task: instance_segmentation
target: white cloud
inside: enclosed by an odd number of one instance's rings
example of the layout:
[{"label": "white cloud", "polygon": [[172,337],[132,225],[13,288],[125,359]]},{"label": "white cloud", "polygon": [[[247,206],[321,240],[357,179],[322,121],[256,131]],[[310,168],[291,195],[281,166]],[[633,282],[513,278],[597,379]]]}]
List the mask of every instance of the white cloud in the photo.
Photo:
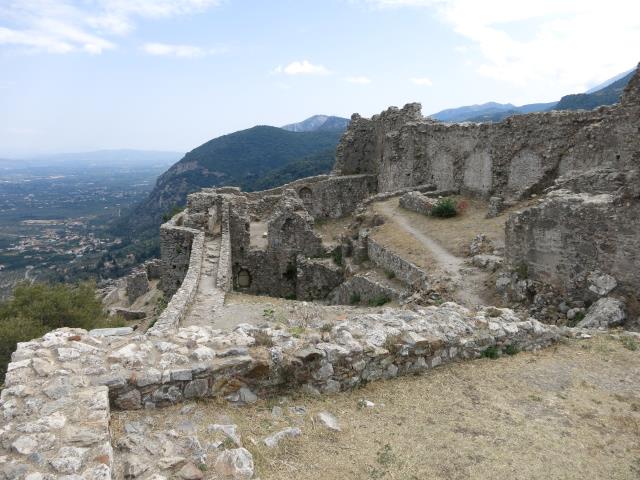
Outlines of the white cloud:
[{"label": "white cloud", "polygon": [[283,67],[279,66],[274,69],[273,73],[291,75],[326,75],[332,73],[327,68],[321,65],[315,65],[306,60],[301,61],[295,61]]},{"label": "white cloud", "polygon": [[135,28],[136,20],[144,18],[167,18],[173,16],[195,13],[219,4],[221,0],[95,0],[83,2],[75,2],[68,0],[4,0],[0,5],[0,21],[3,25],[0,29],[0,45],[13,46],[28,52],[65,53],[80,51],[96,54],[116,47],[115,43],[109,37],[127,34]]},{"label": "white cloud", "polygon": [[427,77],[414,77],[409,79],[411,83],[415,85],[424,86],[429,86],[429,87],[433,85],[433,83],[431,79]]},{"label": "white cloud", "polygon": [[226,50],[222,48],[217,48],[205,49],[200,47],[188,45],[182,45],[159,43],[146,43],[140,48],[146,53],[157,56],[168,56],[182,58],[195,58],[222,53]]},{"label": "white cloud", "polygon": [[522,86],[535,82],[548,84],[566,91],[576,91],[584,85],[592,85],[633,66],[640,58],[634,46],[640,45],[640,2],[625,0],[609,0],[605,3],[600,0],[539,0],[526,2],[507,0],[363,0],[368,4],[383,8],[420,7],[431,8],[439,19],[470,42],[465,53],[472,61],[473,68],[482,75]]},{"label": "white cloud", "polygon": [[346,81],[350,83],[362,85],[366,85],[371,83],[372,81],[371,79],[365,76],[350,76],[345,78]]}]

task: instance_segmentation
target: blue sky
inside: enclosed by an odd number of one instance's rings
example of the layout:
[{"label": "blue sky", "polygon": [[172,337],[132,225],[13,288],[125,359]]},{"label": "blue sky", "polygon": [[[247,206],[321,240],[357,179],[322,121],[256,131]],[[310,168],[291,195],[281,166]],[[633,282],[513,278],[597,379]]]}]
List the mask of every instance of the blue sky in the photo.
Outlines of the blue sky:
[{"label": "blue sky", "polygon": [[0,156],[113,148],[131,148],[187,151],[214,137],[258,124],[283,125],[320,113],[347,116],[356,111],[368,117],[390,106],[421,101],[424,115],[459,105],[497,101],[519,104],[555,100],[564,94],[579,92],[636,65],[640,58],[640,3],[627,0],[540,0],[533,2],[513,0],[149,0],[0,0]]}]

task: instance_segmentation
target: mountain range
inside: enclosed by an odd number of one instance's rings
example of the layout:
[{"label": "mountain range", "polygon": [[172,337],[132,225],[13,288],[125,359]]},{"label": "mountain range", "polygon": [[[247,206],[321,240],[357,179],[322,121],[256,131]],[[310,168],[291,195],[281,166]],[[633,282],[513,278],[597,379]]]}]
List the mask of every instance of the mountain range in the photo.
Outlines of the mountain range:
[{"label": "mountain range", "polygon": [[493,102],[477,105],[466,106],[444,110],[431,115],[434,119],[445,122],[499,122],[510,116],[552,110],[567,110],[592,109],[604,105],[609,105],[617,102],[624,88],[633,75],[634,69],[618,75],[596,86],[584,93],[563,96],[558,102],[539,103],[516,106],[510,103],[504,104]]}]

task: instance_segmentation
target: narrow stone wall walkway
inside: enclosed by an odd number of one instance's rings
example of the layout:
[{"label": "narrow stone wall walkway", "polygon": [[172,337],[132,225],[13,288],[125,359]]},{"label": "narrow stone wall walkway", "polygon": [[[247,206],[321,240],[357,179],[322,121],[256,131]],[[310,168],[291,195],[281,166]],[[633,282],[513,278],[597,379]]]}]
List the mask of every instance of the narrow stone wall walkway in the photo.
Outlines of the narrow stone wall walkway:
[{"label": "narrow stone wall walkway", "polygon": [[180,326],[205,325],[212,325],[214,313],[222,308],[224,301],[225,292],[216,286],[220,245],[220,236],[216,237],[208,237],[205,239],[204,258],[196,296],[194,301]]}]

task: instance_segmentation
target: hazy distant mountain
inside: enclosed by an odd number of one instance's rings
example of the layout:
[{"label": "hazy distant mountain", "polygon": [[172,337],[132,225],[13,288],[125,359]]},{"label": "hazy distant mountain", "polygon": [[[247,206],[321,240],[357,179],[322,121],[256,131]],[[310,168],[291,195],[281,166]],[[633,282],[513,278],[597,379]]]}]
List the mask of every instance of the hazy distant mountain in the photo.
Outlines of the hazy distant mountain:
[{"label": "hazy distant mountain", "polygon": [[296,132],[328,131],[345,131],[350,121],[351,120],[342,117],[321,115],[315,115],[300,122],[283,126],[282,128],[289,131]]},{"label": "hazy distant mountain", "polygon": [[466,106],[444,110],[431,115],[430,117],[443,122],[499,122],[510,116],[529,113],[551,110],[593,109],[599,106],[617,103],[623,90],[635,71],[634,69],[616,76],[582,94],[577,94],[564,96],[559,102],[539,103],[516,106],[512,104],[502,104],[493,102],[477,105]]}]

